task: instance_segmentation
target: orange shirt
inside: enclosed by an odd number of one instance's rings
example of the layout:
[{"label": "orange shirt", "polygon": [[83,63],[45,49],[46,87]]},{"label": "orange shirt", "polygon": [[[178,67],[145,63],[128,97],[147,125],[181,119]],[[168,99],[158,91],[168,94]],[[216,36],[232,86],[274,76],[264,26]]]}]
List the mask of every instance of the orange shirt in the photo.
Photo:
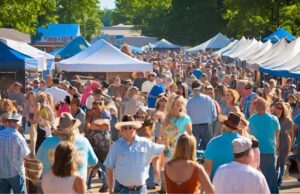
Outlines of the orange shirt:
[{"label": "orange shirt", "polygon": [[198,176],[198,169],[196,165],[194,165],[194,167],[192,175],[188,180],[180,184],[177,183],[171,180],[167,175],[166,171],[165,170],[165,175],[166,189],[167,193],[199,193],[200,184]]}]

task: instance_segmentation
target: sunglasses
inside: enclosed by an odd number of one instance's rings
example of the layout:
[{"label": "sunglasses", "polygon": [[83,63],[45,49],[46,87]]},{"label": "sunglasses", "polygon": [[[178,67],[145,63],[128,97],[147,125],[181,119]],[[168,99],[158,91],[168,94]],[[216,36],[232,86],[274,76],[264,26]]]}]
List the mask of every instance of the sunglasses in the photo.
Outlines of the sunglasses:
[{"label": "sunglasses", "polygon": [[125,130],[130,130],[135,129],[135,126],[123,126],[122,129]]},{"label": "sunglasses", "polygon": [[279,110],[283,110],[283,107],[274,107]]}]

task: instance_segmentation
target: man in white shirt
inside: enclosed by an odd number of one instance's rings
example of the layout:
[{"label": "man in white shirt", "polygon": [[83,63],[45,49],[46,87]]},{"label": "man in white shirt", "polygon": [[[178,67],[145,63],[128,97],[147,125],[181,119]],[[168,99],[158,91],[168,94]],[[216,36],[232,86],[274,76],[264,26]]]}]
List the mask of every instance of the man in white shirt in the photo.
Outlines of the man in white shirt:
[{"label": "man in white shirt", "polygon": [[235,160],[230,163],[220,166],[216,172],[215,177],[214,175],[213,183],[215,187],[215,193],[242,193],[246,194],[250,193],[265,194],[270,193],[268,185],[264,176],[261,172],[250,166],[251,161],[254,159],[254,155],[252,147],[252,142],[248,139],[244,137],[239,137],[232,141],[233,147],[233,151]]},{"label": "man in white shirt", "polygon": [[46,93],[52,95],[54,104],[55,104],[55,106],[59,104],[60,102],[64,102],[65,97],[70,95],[65,90],[58,88],[59,83],[59,79],[55,78],[52,81],[52,87],[45,90]]},{"label": "man in white shirt", "polygon": [[151,90],[154,85],[156,85],[156,81],[157,75],[155,72],[150,72],[148,75],[148,80],[144,81],[142,85],[142,89],[141,91],[148,94]]}]

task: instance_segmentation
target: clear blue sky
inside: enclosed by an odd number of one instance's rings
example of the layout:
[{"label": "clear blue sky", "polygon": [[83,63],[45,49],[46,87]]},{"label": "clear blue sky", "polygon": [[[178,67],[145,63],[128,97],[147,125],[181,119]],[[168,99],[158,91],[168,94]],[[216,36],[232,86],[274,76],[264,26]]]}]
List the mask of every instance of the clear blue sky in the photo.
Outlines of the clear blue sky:
[{"label": "clear blue sky", "polygon": [[100,5],[102,9],[103,8],[114,9],[115,7],[115,0],[98,0],[100,1]]}]

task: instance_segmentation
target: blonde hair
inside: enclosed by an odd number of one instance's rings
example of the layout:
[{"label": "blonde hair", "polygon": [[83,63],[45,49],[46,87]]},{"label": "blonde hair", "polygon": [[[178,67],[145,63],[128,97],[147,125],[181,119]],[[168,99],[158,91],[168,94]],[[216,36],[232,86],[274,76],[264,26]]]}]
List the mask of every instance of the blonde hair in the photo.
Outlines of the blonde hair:
[{"label": "blonde hair", "polygon": [[193,135],[183,134],[178,138],[176,145],[174,153],[172,158],[171,161],[182,160],[187,160],[196,161],[196,141],[194,136]]},{"label": "blonde hair", "polygon": [[186,101],[184,97],[180,95],[178,95],[176,96],[171,100],[169,101],[170,103],[168,107],[167,105],[168,109],[168,114],[170,117],[170,119],[173,115],[174,117],[174,109],[173,111],[175,103],[177,100],[181,105],[181,111],[182,113],[186,113]]},{"label": "blonde hair", "polygon": [[235,104],[233,105],[237,104],[238,101],[240,96],[239,95],[237,91],[233,89],[227,89],[226,92],[230,93],[233,98],[232,104]]},{"label": "blonde hair", "polygon": [[6,110],[3,111],[8,112],[10,113],[13,112],[17,112],[17,110],[15,106],[14,105],[13,101],[9,99],[3,99],[1,104],[1,108],[4,109],[5,102],[7,105]]},{"label": "blonde hair", "polygon": [[186,113],[186,101],[184,97],[180,95],[173,95],[175,96],[170,96],[169,100],[166,107],[167,111],[166,117],[163,124],[164,127],[168,126],[170,124],[170,120],[174,115],[174,110],[173,110],[175,102],[177,101],[175,100],[179,100],[179,103],[180,101],[182,106],[181,109],[181,113],[187,114]]}]

